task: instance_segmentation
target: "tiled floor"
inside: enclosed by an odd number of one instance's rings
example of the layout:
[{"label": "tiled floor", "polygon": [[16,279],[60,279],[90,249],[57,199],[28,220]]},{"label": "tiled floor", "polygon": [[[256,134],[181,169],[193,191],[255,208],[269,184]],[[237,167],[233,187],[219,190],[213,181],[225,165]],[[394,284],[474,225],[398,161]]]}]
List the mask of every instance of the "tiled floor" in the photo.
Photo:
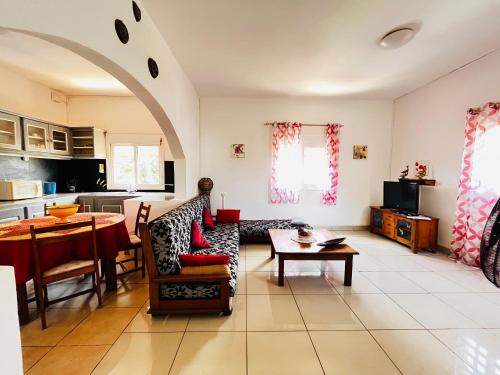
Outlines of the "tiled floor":
[{"label": "tiled floor", "polygon": [[[269,259],[270,247],[261,245],[242,246],[237,295],[233,301],[234,311],[231,316],[169,316],[153,318],[146,314],[148,303],[147,282],[136,273],[121,279],[118,293],[105,295],[104,309],[96,309],[96,298],[88,295],[51,306],[48,315],[49,328],[42,333],[38,319],[21,328],[25,369],[28,374],[166,374],[382,374],[500,374],[500,291],[487,281],[478,270],[454,263],[441,254],[413,254],[405,247],[366,232],[345,233],[350,244],[361,253],[354,261],[353,286],[343,286],[343,264],[339,262],[290,262],[286,264],[285,287],[277,287],[277,262]],[[68,282],[49,289],[54,299],[66,291],[87,287],[85,283]]]}]

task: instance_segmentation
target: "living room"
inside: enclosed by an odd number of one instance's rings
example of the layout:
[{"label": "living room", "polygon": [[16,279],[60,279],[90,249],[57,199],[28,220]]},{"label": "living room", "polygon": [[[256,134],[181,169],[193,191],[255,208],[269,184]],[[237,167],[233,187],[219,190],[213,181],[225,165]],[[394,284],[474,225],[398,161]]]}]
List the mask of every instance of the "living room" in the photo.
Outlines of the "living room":
[{"label": "living room", "polygon": [[[2,291],[0,374],[96,373],[241,374],[496,374],[500,369],[500,266],[499,262],[500,182],[495,164],[499,161],[500,31],[498,1],[306,1],[198,2],[194,0],[90,1],[70,5],[22,0],[3,4],[0,19],[0,131],[0,180],[12,190],[0,202],[0,276]],[[42,241],[49,235],[68,236],[63,248]],[[81,130],[92,131],[92,154],[78,155],[89,147]],[[72,234],[89,237],[75,250],[69,246]],[[30,128],[47,127],[45,146]],[[57,132],[68,133],[64,153],[58,146]],[[22,196],[19,180],[40,194]],[[65,268],[81,261],[79,270]]]}]

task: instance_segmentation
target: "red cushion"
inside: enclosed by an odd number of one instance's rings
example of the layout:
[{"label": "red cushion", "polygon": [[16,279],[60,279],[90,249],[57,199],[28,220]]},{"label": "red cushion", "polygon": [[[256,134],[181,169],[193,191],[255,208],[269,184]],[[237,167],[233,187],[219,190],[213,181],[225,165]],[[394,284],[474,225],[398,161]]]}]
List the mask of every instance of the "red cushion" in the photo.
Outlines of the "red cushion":
[{"label": "red cushion", "polygon": [[219,265],[229,265],[229,256],[222,254],[201,254],[197,255],[191,254],[180,254],[179,259],[182,266],[196,266]]},{"label": "red cushion", "polygon": [[213,246],[203,237],[198,222],[195,220],[192,221],[191,236],[191,246],[197,249],[200,249],[209,248]]},{"label": "red cushion", "polygon": [[240,221],[240,210],[232,209],[218,209],[217,212],[217,216],[216,221],[219,223],[239,223]]},{"label": "red cushion", "polygon": [[205,207],[204,206],[203,213],[203,224],[205,228],[206,229],[211,230],[215,229],[215,225],[210,211]]}]

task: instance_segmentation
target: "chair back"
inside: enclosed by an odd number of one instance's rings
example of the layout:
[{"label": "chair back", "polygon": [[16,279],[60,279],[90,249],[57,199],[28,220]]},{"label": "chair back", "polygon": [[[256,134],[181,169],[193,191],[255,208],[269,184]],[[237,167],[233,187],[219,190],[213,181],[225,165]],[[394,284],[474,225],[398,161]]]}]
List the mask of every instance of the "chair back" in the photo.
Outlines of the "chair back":
[{"label": "chair back", "polygon": [[[32,246],[32,250],[35,268],[35,276],[39,279],[41,278],[40,259],[40,245],[55,243],[84,238],[90,238],[93,258],[95,264],[97,265],[98,259],[96,235],[96,227],[95,216],[91,220],[74,223],[63,224],[47,227],[41,227],[37,228],[33,225],[30,225],[30,229]],[[81,228],[89,227],[90,228],[87,230],[65,233],[56,236],[42,237],[38,235],[48,233],[80,229]]]},{"label": "chair back", "polygon": [[142,223],[147,223],[148,221],[151,208],[151,205],[145,205],[144,202],[141,202],[138,211],[134,230],[134,234],[138,236],[139,234],[139,224]]}]

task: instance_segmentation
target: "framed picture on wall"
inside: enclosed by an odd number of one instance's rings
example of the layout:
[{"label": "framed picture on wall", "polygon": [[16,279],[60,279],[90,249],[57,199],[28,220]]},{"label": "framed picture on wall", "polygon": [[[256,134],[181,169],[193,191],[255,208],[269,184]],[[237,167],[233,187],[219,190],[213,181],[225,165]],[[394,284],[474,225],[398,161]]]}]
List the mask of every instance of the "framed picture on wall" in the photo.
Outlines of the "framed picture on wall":
[{"label": "framed picture on wall", "polygon": [[245,158],[245,145],[243,144],[232,144],[232,157],[235,158]]},{"label": "framed picture on wall", "polygon": [[366,145],[354,145],[353,148],[353,159],[367,159],[368,155],[368,146]]}]

